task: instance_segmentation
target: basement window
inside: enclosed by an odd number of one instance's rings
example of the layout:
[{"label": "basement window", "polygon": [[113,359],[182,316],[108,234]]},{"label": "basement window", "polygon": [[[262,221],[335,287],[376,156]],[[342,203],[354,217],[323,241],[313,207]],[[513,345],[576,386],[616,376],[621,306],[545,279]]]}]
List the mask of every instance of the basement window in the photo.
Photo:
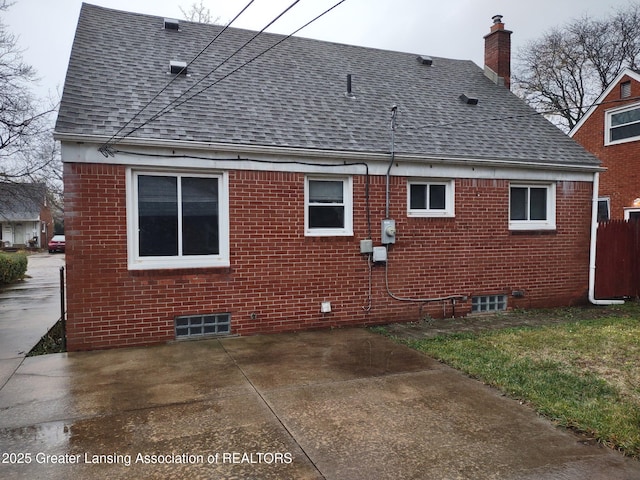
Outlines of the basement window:
[{"label": "basement window", "polygon": [[230,333],[230,313],[222,313],[220,314],[213,314],[182,316],[175,317],[175,334],[176,338],[180,339],[209,336],[222,335],[226,335]]},{"label": "basement window", "polygon": [[497,312],[501,311],[505,311],[507,306],[507,299],[506,295],[487,295],[483,296],[476,296],[472,297],[472,313]]}]

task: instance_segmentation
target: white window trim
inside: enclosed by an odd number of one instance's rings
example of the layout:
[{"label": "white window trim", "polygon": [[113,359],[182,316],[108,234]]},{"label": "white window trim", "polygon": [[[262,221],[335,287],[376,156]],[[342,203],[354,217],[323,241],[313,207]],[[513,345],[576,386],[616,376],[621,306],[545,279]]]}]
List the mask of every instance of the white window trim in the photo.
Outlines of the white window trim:
[{"label": "white window trim", "polygon": [[611,117],[616,114],[626,112],[624,111],[640,109],[640,103],[634,103],[618,108],[610,109],[605,112],[605,123],[604,146],[615,145],[630,142],[636,141],[640,140],[640,135],[623,139],[612,141],[610,140],[611,136]]},{"label": "white window trim", "polygon": [[[514,183],[509,184],[509,210],[508,214],[509,224],[509,230],[556,230],[556,187],[555,183]],[[540,188],[545,186],[547,193],[547,219],[543,221],[539,220],[511,220],[511,188]]]},{"label": "white window trim", "polygon": [[[230,267],[229,240],[229,191],[228,176],[227,172],[217,173],[183,170],[150,170],[129,168],[127,172],[126,193],[128,270],[135,270],[225,267]],[[148,175],[207,178],[219,178],[218,200],[219,236],[219,254],[213,255],[199,255],[160,257],[140,257],[138,240],[137,189],[137,175]]]},{"label": "white window trim", "polygon": [[[407,217],[431,217],[450,218],[455,217],[455,180],[429,179],[414,179],[407,180]],[[411,185],[445,185],[445,209],[411,209]]]},{"label": "white window trim", "polygon": [[640,213],[640,208],[636,207],[625,207],[623,208],[624,212],[624,220],[628,221],[630,218],[630,214],[633,213]]},{"label": "white window trim", "polygon": [[606,202],[607,214],[607,219],[611,219],[611,212],[610,197],[606,196],[602,196],[604,197],[598,197],[598,206],[600,202]]},{"label": "white window trim", "polygon": [[[309,175],[305,177],[304,200],[304,226],[305,236],[353,236],[353,219],[352,176],[319,176]],[[309,228],[309,180],[314,181],[342,181],[343,185],[344,219],[344,228]]]}]

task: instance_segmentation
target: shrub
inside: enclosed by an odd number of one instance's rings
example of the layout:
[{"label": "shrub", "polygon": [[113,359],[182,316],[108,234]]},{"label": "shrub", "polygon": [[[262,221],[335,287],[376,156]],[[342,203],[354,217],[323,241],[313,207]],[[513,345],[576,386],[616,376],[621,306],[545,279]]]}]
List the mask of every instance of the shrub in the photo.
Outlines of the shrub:
[{"label": "shrub", "polygon": [[4,253],[0,253],[0,284],[8,284],[20,279],[24,278],[27,268],[28,260],[26,255],[22,253],[8,254]]}]

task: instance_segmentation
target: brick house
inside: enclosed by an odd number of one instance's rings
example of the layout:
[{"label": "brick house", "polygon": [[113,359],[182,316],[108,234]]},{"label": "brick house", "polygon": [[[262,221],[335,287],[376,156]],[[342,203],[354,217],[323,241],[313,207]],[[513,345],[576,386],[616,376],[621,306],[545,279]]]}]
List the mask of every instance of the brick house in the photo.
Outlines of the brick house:
[{"label": "brick house", "polygon": [[12,249],[29,247],[34,248],[44,248],[55,232],[52,214],[48,203],[46,185],[38,183],[20,183],[0,182],[0,248],[8,248]]},{"label": "brick house", "polygon": [[520,307],[547,307],[586,302],[589,276],[593,184],[600,162],[504,88],[510,74],[493,42],[508,43],[510,33],[498,17],[485,39],[487,72],[466,61],[374,49],[263,33],[233,56],[256,32],[173,20],[82,5],[55,132],[61,142],[64,167],[69,351],[148,344],[211,334],[250,334],[419,320],[425,316],[455,316]]},{"label": "brick house", "polygon": [[640,174],[636,166],[640,158],[640,72],[625,68],[616,77],[570,132],[571,137],[600,159],[607,170],[600,174],[599,203],[599,220],[618,219],[640,218]]}]

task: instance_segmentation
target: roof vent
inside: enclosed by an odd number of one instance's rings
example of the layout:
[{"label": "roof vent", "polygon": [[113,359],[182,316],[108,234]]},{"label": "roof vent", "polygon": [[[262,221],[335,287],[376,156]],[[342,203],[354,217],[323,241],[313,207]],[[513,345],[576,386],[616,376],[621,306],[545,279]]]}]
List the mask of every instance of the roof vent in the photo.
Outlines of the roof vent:
[{"label": "roof vent", "polygon": [[433,63],[433,59],[430,57],[425,55],[421,55],[417,57],[418,62],[419,62],[424,65],[431,66]]},{"label": "roof vent", "polygon": [[170,61],[170,73],[173,74],[177,74],[186,75],[187,73],[187,63],[182,61],[172,61],[174,60]]},{"label": "roof vent", "polygon": [[164,20],[164,29],[178,31],[179,29],[179,20],[176,19],[166,18]]},{"label": "roof vent", "polygon": [[345,95],[348,98],[354,99],[357,97],[353,94],[352,89],[352,74],[347,74],[347,89]]},{"label": "roof vent", "polygon": [[465,94],[461,94],[459,98],[463,103],[470,105],[477,105],[478,103],[478,98],[472,97]]}]

